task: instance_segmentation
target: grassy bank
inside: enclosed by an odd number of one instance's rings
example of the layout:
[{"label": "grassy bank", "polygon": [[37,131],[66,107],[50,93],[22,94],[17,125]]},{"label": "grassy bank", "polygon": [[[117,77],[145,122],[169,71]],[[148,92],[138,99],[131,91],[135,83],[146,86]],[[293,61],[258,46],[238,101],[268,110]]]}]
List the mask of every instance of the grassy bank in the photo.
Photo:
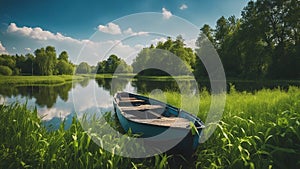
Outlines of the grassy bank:
[{"label": "grassy bank", "polygon": [[119,74],[115,73],[115,74],[108,73],[98,74],[93,73],[91,74],[80,74],[81,76],[93,78],[99,79],[100,78],[132,78],[136,75],[132,73],[127,73]]},{"label": "grassy bank", "polygon": [[71,82],[73,80],[83,80],[84,77],[79,75],[58,75],[56,76],[0,76],[0,85],[51,85],[62,84],[67,82]]},{"label": "grassy bank", "polygon": [[163,81],[170,80],[178,79],[181,80],[194,80],[194,78],[195,77],[191,76],[185,75],[187,76],[136,76],[136,79],[147,80]]},{"label": "grassy bank", "polygon": [[[217,124],[217,128],[213,135],[204,143],[199,146],[194,156],[195,160],[189,161],[181,167],[200,168],[300,168],[300,88],[294,87],[290,87],[288,91],[284,91],[279,89],[268,90],[266,89],[252,93],[242,92],[236,92],[233,87],[227,97],[226,104],[222,120]],[[57,131],[49,132],[41,125],[41,121],[38,117],[36,111],[27,110],[25,105],[18,105],[0,106],[0,134],[6,137],[0,137],[0,168],[104,168],[174,168],[174,166],[170,166],[174,156],[158,156],[154,158],[144,159],[130,159],[117,156],[105,151],[97,146],[88,136],[86,131],[83,131],[78,122],[74,120],[70,129],[64,131],[63,126]],[[206,91],[202,91],[200,95],[200,110],[197,115],[204,120],[210,105],[210,94]],[[169,92],[166,95],[167,101],[177,106],[181,106],[178,98],[182,97],[178,93]],[[190,106],[199,101],[196,99],[183,97],[183,99],[189,99]],[[153,95],[160,100],[165,98],[161,95]]]},{"label": "grassy bank", "polygon": [[[300,168],[300,88],[296,87],[290,87],[287,92],[279,89],[275,89],[271,90],[267,89],[261,90],[254,93],[240,92],[236,92],[232,86],[229,93],[226,97],[226,104],[222,120],[217,125],[217,129],[211,137],[205,143],[200,146],[195,154],[197,159],[194,164],[196,168],[283,168]],[[204,121],[211,102],[209,93],[204,91],[200,95],[200,110],[197,115]],[[166,97],[159,95],[154,97],[160,100],[166,99],[169,103],[180,106],[180,99],[174,99],[182,97],[177,93],[166,93]],[[182,99],[187,100],[190,106],[188,109],[193,110],[196,100],[183,96]]]},{"label": "grassy bank", "polygon": [[[6,106],[4,105],[0,105],[0,134],[4,137],[0,137],[0,168],[9,168],[13,169],[18,168],[70,168],[74,169],[89,168],[106,168],[110,169],[117,168],[144,168],[155,165],[159,168],[165,168],[167,164],[165,163],[167,156],[158,156],[154,158],[146,159],[131,159],[118,156],[108,152],[101,148],[91,140],[86,131],[83,130],[78,121],[74,118],[72,122],[71,127],[65,131],[63,123],[58,130],[49,132],[42,124],[41,120],[38,116],[36,110],[27,110],[26,105],[14,104]],[[113,121],[109,123],[113,126]],[[93,122],[97,123],[97,119]],[[102,123],[97,125],[104,125]]]}]

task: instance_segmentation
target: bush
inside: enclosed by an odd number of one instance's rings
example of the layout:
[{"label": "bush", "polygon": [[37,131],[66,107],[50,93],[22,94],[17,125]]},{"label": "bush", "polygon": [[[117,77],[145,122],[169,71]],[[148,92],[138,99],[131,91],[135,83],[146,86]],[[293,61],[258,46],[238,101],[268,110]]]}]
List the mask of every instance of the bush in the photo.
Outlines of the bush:
[{"label": "bush", "polygon": [[0,66],[0,75],[6,75],[8,76],[12,75],[12,70],[7,66]]}]

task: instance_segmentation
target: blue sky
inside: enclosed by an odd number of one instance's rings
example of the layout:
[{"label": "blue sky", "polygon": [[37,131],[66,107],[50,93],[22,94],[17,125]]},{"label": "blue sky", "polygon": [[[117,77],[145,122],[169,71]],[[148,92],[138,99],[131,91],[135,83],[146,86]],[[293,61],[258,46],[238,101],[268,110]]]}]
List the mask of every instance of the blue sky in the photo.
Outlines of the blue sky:
[{"label": "blue sky", "polygon": [[[11,0],[0,0],[0,53],[19,54],[33,53],[35,49],[49,45],[55,46],[58,54],[64,50],[68,51],[70,58],[73,62],[77,62],[86,61],[93,65],[98,61],[105,58],[109,49],[115,45],[117,46],[110,52],[117,54],[130,62],[141,48],[160,40],[164,40],[166,36],[176,36],[176,34],[184,34],[187,43],[193,47],[193,41],[199,33],[198,31],[203,24],[215,25],[216,20],[222,16],[228,17],[232,15],[240,17],[241,11],[246,5],[248,1],[242,0],[211,0],[207,1],[201,0],[120,0],[101,1],[99,0],[85,1],[81,0],[63,1],[54,0],[50,1],[32,0],[23,1]],[[123,39],[129,36],[135,36],[127,41]],[[132,14],[148,12],[146,15],[139,14],[135,16]],[[187,28],[193,24],[194,28]],[[148,20],[144,17],[151,17]],[[157,35],[152,33],[160,33]]]}]

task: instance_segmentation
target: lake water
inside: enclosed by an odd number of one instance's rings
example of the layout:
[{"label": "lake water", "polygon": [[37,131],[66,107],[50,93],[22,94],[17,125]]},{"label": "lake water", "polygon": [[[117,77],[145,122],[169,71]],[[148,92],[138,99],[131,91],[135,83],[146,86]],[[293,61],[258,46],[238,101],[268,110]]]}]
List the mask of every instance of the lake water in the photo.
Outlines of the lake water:
[{"label": "lake water", "polygon": [[[40,116],[43,120],[46,126],[52,126],[54,129],[58,127],[62,119],[65,119],[67,126],[71,123],[72,117],[76,115],[75,111],[79,114],[91,112],[107,112],[113,110],[112,103],[114,94],[118,91],[126,91],[136,93],[149,93],[155,89],[159,89],[163,91],[181,91],[182,89],[188,92],[195,92],[198,86],[195,82],[187,80],[182,80],[178,83],[173,80],[163,81],[147,80],[115,79],[106,78],[100,79],[91,79],[87,78],[84,80],[79,82],[69,83],[57,86],[4,86],[2,85],[0,89],[0,104],[7,104],[15,102],[26,103],[29,108],[33,109],[36,107]],[[279,86],[286,89],[290,83],[274,84],[262,84],[255,82],[245,82],[243,83],[234,83],[238,91],[249,91],[258,90],[264,87],[271,88]],[[209,82],[203,83],[199,84],[199,88],[205,88],[209,89]],[[294,85],[299,86],[299,84],[291,84]]]},{"label": "lake water", "polygon": [[[113,100],[113,95],[118,91],[126,91],[136,93],[145,93],[150,92],[155,89],[160,89],[164,91],[179,91],[178,84],[174,81],[168,81],[164,82],[160,81],[153,81],[149,82],[145,81],[133,81],[129,79],[112,79],[108,78],[98,79],[92,79],[86,78],[85,80],[72,83],[67,83],[62,85],[46,86],[1,86],[0,93],[0,104],[8,104],[16,102],[22,103],[26,103],[28,108],[33,109],[36,107],[39,115],[47,126],[51,126],[51,128],[56,129],[64,118],[66,122],[66,128],[71,122],[73,116],[81,114],[91,112],[107,112],[113,110],[112,104]],[[189,81],[180,81],[180,84],[186,87],[186,90],[195,91],[197,86]]]}]

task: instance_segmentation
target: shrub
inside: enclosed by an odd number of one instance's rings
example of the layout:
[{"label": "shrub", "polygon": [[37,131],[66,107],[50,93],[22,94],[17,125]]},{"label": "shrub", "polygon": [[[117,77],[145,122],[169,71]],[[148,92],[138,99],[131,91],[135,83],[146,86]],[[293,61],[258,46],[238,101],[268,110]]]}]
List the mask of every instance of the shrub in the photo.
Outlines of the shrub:
[{"label": "shrub", "polygon": [[0,75],[6,75],[8,76],[12,75],[12,70],[7,66],[0,66]]}]

